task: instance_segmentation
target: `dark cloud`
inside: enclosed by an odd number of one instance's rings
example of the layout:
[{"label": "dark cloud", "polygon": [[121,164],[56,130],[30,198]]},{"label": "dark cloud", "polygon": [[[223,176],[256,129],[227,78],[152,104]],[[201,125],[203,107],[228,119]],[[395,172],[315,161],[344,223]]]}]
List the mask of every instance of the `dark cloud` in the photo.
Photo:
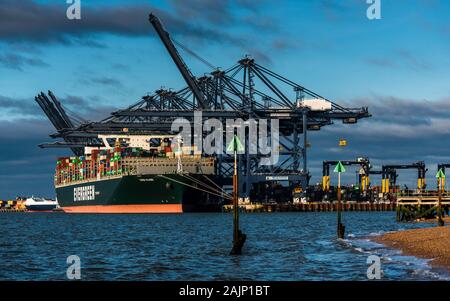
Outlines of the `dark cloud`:
[{"label": "dark cloud", "polygon": [[258,62],[264,65],[268,66],[272,65],[272,59],[265,52],[255,48],[249,48],[248,51],[248,55],[253,58]]},{"label": "dark cloud", "polygon": [[[174,8],[176,15],[183,16],[187,19],[192,21],[205,20],[209,23],[220,25],[227,24],[232,24],[235,20],[234,16],[230,11],[230,7],[231,1],[219,1],[197,0],[184,1],[170,0],[170,5]],[[208,13],[204,14],[206,10]]]},{"label": "dark cloud", "polygon": [[[171,0],[170,3],[174,11],[175,20],[181,20],[186,19],[189,25],[199,29],[199,35],[195,36],[186,34],[181,32],[182,39],[190,44],[201,44],[206,43],[228,42],[231,46],[242,49],[242,54],[246,53],[250,53],[255,57],[262,57],[261,52],[267,52],[273,48],[272,35],[277,35],[278,41],[285,40],[285,49],[294,44],[287,42],[291,39],[287,33],[282,33],[278,25],[279,21],[266,13],[261,12],[261,8],[265,5],[267,1],[230,0],[218,1],[201,0],[181,1]],[[241,27],[247,33],[237,33],[234,31],[231,35],[227,29]],[[259,52],[257,54],[254,50],[255,43],[258,43]],[[244,8],[244,12],[236,13]],[[269,63],[269,59],[263,62]],[[254,35],[258,32],[258,36]],[[261,37],[265,34],[265,38]]]},{"label": "dark cloud", "polygon": [[366,59],[366,62],[371,65],[382,67],[393,68],[407,68],[418,72],[431,70],[435,67],[433,65],[424,59],[416,56],[411,51],[404,49],[396,49],[387,57],[382,57],[384,58],[377,57]]},{"label": "dark cloud", "polygon": [[392,60],[385,58],[370,58],[365,61],[368,63],[368,64],[380,67],[386,67],[393,68],[397,66],[395,62]]},{"label": "dark cloud", "polygon": [[429,126],[438,120],[450,120],[450,98],[434,100],[426,99],[405,99],[392,96],[375,95],[371,97],[355,99],[350,103],[342,103],[345,105],[350,106],[354,105],[363,106],[368,106],[373,116],[372,120],[389,124],[395,124],[402,125],[406,127],[413,126]]},{"label": "dark cloud", "polygon": [[117,70],[121,70],[123,71],[128,70],[131,68],[128,65],[120,63],[116,63],[112,65],[113,69]]},{"label": "dark cloud", "polygon": [[[341,0],[319,0],[314,2],[325,16],[328,20],[333,21],[341,20],[356,16],[360,17],[360,14],[365,16],[365,10],[360,11],[359,8],[364,9],[365,1],[353,0],[339,1]],[[358,10],[355,10],[356,7]]]},{"label": "dark cloud", "polygon": [[32,101],[33,98],[27,99],[15,99],[10,97],[2,96],[0,94],[0,106],[2,109],[2,113],[7,112],[8,116],[15,115],[35,115],[39,113],[40,109],[37,104]]},{"label": "dark cloud", "polygon": [[[169,11],[159,9],[147,4],[131,4],[122,6],[110,5],[91,6],[87,5],[82,6],[81,20],[67,20],[66,15],[67,4],[61,3],[40,3],[30,0],[17,1],[5,0],[0,3],[0,39],[9,43],[42,45],[57,43],[69,46],[76,45],[99,48],[108,47],[101,41],[101,35],[108,34],[131,36],[155,36],[154,30],[148,21],[148,14],[153,11],[162,21],[169,32],[176,38],[189,45],[226,44],[241,50],[243,54],[253,48],[257,40],[260,51],[267,52],[275,47],[294,48],[295,44],[288,42],[291,38],[286,34],[281,32],[276,19],[261,11],[261,6],[265,5],[266,1],[233,0],[219,1],[200,0],[184,1],[170,1]],[[229,28],[241,27],[246,33],[231,32]]]},{"label": "dark cloud", "polygon": [[76,45],[84,46],[94,48],[98,48],[102,49],[107,48],[107,45],[98,41],[92,39],[86,38],[80,38],[78,39],[74,39]]},{"label": "dark cloud", "polygon": [[251,15],[244,17],[243,20],[246,24],[258,30],[262,30],[271,32],[272,33],[276,33],[280,31],[281,30],[278,25],[277,21],[273,18],[268,16],[260,15]]},{"label": "dark cloud", "polygon": [[[39,129],[49,133],[54,131],[44,112],[35,101],[33,96],[26,98],[13,98],[0,95],[0,105],[3,115],[0,115],[0,121],[3,125],[0,123],[0,128],[8,128],[8,123],[20,122],[20,127],[14,127],[14,133],[7,131],[0,133],[0,139],[4,135],[10,135],[15,136],[16,134],[21,135],[27,134],[26,130],[34,131]],[[95,96],[82,98],[78,96],[68,95],[64,97],[60,97],[56,95],[69,116],[77,119],[97,121],[109,116],[110,113],[118,109],[116,106],[113,106]],[[43,124],[48,125],[43,128]]]},{"label": "dark cloud", "polygon": [[41,49],[36,45],[22,42],[14,41],[10,41],[8,45],[9,46],[9,50],[13,53],[17,53],[18,52],[23,53],[36,55],[40,55],[43,53]]},{"label": "dark cloud", "polygon": [[[368,98],[355,100],[350,103],[340,103],[349,107],[368,106],[373,117],[361,120],[355,125],[345,125],[339,122],[332,126],[325,127],[321,132],[310,132],[310,141],[312,145],[309,156],[314,175],[314,181],[320,181],[321,169],[321,161],[326,160],[336,160],[355,159],[359,157],[368,157],[376,168],[380,168],[382,164],[395,163],[410,163],[423,160],[429,169],[428,178],[429,182],[433,180],[436,164],[444,162],[450,162],[450,114],[450,99],[426,100],[401,99],[393,96],[375,96]],[[401,183],[406,183],[410,186],[414,184],[416,175],[412,172],[402,172]],[[341,137],[348,141],[348,146],[344,148],[338,147],[338,142]],[[346,182],[354,183],[355,173],[347,174]]]},{"label": "dark cloud", "polygon": [[[175,1],[171,2],[175,11],[174,15],[146,4],[121,6],[104,6],[98,7],[82,6],[81,20],[70,20],[66,18],[66,12],[67,6],[63,4],[39,4],[30,0],[17,1],[7,0],[0,3],[0,39],[11,41],[30,41],[40,43],[47,43],[51,42],[67,44],[83,44],[96,47],[104,46],[90,37],[87,41],[79,37],[88,38],[93,35],[107,33],[134,36],[146,36],[154,33],[148,21],[148,14],[153,11],[161,18],[172,33],[209,40],[236,42],[240,39],[234,37],[216,28],[212,29],[210,25],[227,23],[236,20],[230,9],[230,1],[205,1],[201,0],[187,1]],[[253,23],[254,28],[267,27],[266,21],[261,24]],[[202,25],[200,21],[205,21]]]},{"label": "dark cloud", "polygon": [[183,18],[177,18],[163,11],[156,9],[150,5],[106,6],[94,8],[90,6],[82,7],[81,20],[70,20],[66,18],[66,11],[67,7],[63,4],[39,4],[31,0],[17,1],[6,0],[0,3],[0,39],[10,41],[25,41],[44,44],[49,43],[60,43],[68,45],[78,44],[96,47],[104,47],[101,43],[94,40],[93,35],[106,33],[133,36],[149,36],[155,34],[148,21],[148,14],[153,11],[162,19],[167,27],[175,34],[181,34],[194,37],[208,39],[214,38],[219,41],[233,38],[205,27],[192,25]]},{"label": "dark cloud", "polygon": [[[0,199],[12,199],[19,195],[24,196],[36,195],[54,198],[53,174],[57,157],[73,155],[68,149],[42,149],[37,146],[44,142],[54,142],[48,135],[56,131],[45,115],[34,101],[33,97],[26,99],[16,99],[0,96],[0,107],[9,113],[5,116],[0,116],[0,142],[0,189],[1,193]],[[90,120],[99,120],[107,116],[115,108],[99,104],[98,99],[85,99],[75,96],[68,96],[60,99],[66,109],[70,109]],[[7,120],[1,119],[7,117]]]},{"label": "dark cloud", "polygon": [[70,20],[66,18],[66,11],[67,7],[64,3],[58,4],[39,4],[30,0],[17,1],[13,0],[7,0],[0,3],[0,38],[7,40],[18,41],[23,40],[46,43],[50,42],[71,43],[71,36],[77,37],[97,33],[113,33],[133,35],[144,35],[150,31],[146,17],[148,12],[153,9],[149,6],[130,6],[126,8],[112,8],[104,7],[95,9],[88,6],[82,8],[82,20]]},{"label": "dark cloud", "polygon": [[79,110],[88,106],[89,106],[89,103],[83,98],[76,96],[68,95],[70,96],[66,96],[64,99],[60,100],[65,104],[63,105],[71,107],[74,109]]},{"label": "dark cloud", "polygon": [[30,119],[23,118],[10,121],[0,120],[0,127],[3,129],[14,129],[14,131],[8,131],[4,130],[0,131],[0,138],[2,142],[0,145],[0,183],[1,199],[10,198],[14,198],[19,195],[24,196],[39,195],[41,196],[54,197],[53,178],[54,165],[56,158],[65,155],[70,155],[69,150],[41,149],[37,145],[45,141],[50,141],[48,134],[52,132],[52,128],[48,121],[44,120]]},{"label": "dark cloud", "polygon": [[27,66],[40,67],[48,67],[49,65],[40,59],[36,58],[32,58],[26,57],[22,55],[10,53],[4,55],[0,55],[0,65],[6,68],[12,69],[20,71],[23,71],[23,68]]},{"label": "dark cloud", "polygon": [[[228,25],[232,26],[239,25],[245,25],[260,31],[263,30],[273,32],[278,30],[278,24],[275,19],[261,13],[259,9],[265,5],[264,1],[232,0],[215,1],[205,0],[194,0],[186,1],[170,0],[169,2],[173,8],[176,16],[187,18],[191,22],[206,21],[207,24],[221,26]],[[234,11],[241,8],[248,9],[247,13],[242,16],[238,16]]]},{"label": "dark cloud", "polygon": [[428,62],[421,58],[419,58],[414,55],[409,51],[404,49],[398,49],[396,51],[400,58],[402,58],[405,63],[410,67],[416,70],[422,71],[432,69],[433,66]]},{"label": "dark cloud", "polygon": [[291,49],[299,47],[295,41],[288,39],[282,38],[284,37],[278,37],[280,38],[275,38],[272,42],[272,47],[275,49],[280,50],[284,50]]},{"label": "dark cloud", "polygon": [[[8,114],[8,120],[0,119],[0,142],[0,188],[0,199],[13,198],[19,195],[24,196],[36,195],[54,198],[53,174],[57,157],[73,155],[68,149],[41,149],[37,146],[44,142],[54,142],[48,135],[55,132],[54,128],[37,106],[32,97],[28,99],[14,99],[0,96],[0,107],[18,111],[21,107],[27,109],[32,108],[28,113],[34,116],[17,117],[13,118],[12,114]],[[114,108],[99,104],[98,99],[90,98],[85,99],[75,96],[68,96],[60,100],[64,105],[81,114],[87,119],[98,120],[108,115]]]},{"label": "dark cloud", "polygon": [[[422,134],[421,127],[413,127],[416,131],[415,135],[402,135],[401,131],[396,133],[396,126],[377,123],[373,120],[364,120],[355,125],[346,125],[338,124],[325,128],[321,131],[316,133],[311,133],[310,140],[312,147],[309,154],[310,164],[314,168],[313,173],[314,181],[320,181],[321,172],[321,164],[323,160],[353,160],[359,157],[368,157],[375,169],[380,169],[383,164],[397,164],[410,163],[420,161],[425,161],[430,171],[427,175],[428,181],[433,180],[434,176],[433,170],[435,170],[438,163],[445,162],[450,162],[450,144],[445,142],[450,140],[450,133],[428,132]],[[402,176],[399,182],[413,185],[417,176],[416,174],[406,174],[402,172]],[[339,138],[345,138],[348,142],[347,147],[343,148],[338,147],[338,142]],[[345,181],[348,183],[354,183],[355,174],[349,169],[348,177]]]},{"label": "dark cloud", "polygon": [[110,113],[118,109],[119,107],[108,104],[106,100],[102,100],[96,96],[84,97],[83,98],[78,96],[68,95],[68,96],[60,98],[59,99],[63,106],[68,111],[68,115],[78,115],[74,117],[80,117],[85,120],[98,121],[107,117],[111,114]]},{"label": "dark cloud", "polygon": [[102,85],[118,87],[122,87],[122,83],[117,79],[109,77],[99,77],[97,78],[93,78],[90,80],[94,83],[100,84]]}]

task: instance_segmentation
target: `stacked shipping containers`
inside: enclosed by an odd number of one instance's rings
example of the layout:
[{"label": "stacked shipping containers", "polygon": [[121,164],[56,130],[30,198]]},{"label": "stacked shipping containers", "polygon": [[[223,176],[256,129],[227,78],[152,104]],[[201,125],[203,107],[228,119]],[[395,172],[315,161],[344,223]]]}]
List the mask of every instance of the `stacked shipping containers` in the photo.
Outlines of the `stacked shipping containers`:
[{"label": "stacked shipping containers", "polygon": [[[171,147],[171,138],[163,138],[159,146],[151,147],[150,150],[144,150],[141,148],[135,148],[131,147],[123,148],[116,142],[115,148],[107,149],[93,149],[88,156],[58,158],[56,167],[55,182],[56,185],[66,184],[75,181],[81,181],[95,178],[99,179],[105,177],[119,175],[127,171],[127,167],[122,165],[122,158],[140,157],[175,158],[174,150]],[[187,146],[183,146],[183,156],[189,156],[200,157],[201,153],[194,147]]]}]

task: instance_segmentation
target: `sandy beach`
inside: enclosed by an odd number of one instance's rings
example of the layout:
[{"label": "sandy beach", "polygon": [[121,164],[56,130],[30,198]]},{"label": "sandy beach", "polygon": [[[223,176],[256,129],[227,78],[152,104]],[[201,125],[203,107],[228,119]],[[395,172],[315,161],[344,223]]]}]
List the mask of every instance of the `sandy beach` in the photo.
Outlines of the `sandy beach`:
[{"label": "sandy beach", "polygon": [[410,255],[426,259],[432,259],[431,264],[434,267],[446,267],[450,272],[450,219],[446,217],[446,226],[442,227],[437,227],[437,226],[429,228],[408,230],[385,234],[375,239],[375,241],[383,244],[389,247],[402,250],[403,254]]}]

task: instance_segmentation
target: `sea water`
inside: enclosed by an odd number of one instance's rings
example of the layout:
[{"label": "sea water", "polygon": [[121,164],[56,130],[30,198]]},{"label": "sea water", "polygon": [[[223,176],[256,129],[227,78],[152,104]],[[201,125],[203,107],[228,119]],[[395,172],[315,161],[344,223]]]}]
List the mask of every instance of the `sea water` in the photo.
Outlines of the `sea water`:
[{"label": "sea water", "polygon": [[336,239],[336,214],[332,212],[254,213],[240,214],[241,229],[248,237],[241,256],[229,256],[232,245],[232,215],[225,213],[151,214],[143,215],[122,214],[112,215],[45,213],[0,213],[2,232],[0,236],[0,280],[67,280],[68,256],[75,255],[80,259],[82,280],[302,280],[367,280],[368,256],[375,255],[381,257],[381,280],[431,280],[450,279],[446,271],[431,268],[428,260],[402,255],[399,250],[390,249],[373,241],[372,237],[391,231],[432,226],[431,224],[413,223],[396,223],[395,212],[343,212],[346,229],[345,239]]}]

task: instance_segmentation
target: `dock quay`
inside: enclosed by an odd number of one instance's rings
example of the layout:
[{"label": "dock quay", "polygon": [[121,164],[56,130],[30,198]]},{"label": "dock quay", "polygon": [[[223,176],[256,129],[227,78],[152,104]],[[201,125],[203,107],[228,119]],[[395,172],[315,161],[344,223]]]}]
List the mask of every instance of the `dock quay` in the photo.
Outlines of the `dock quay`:
[{"label": "dock quay", "polygon": [[10,208],[0,208],[0,213],[5,212],[27,212],[27,209]]},{"label": "dock quay", "polygon": [[20,200],[0,200],[0,212],[23,212],[27,211],[26,207],[25,206],[25,202],[26,201],[18,199]]},{"label": "dock quay", "polygon": [[[306,203],[284,203],[270,204],[263,203],[257,204],[240,204],[238,209],[242,212],[318,212],[330,212],[337,211],[338,202],[310,202]],[[394,211],[396,208],[396,204],[389,202],[378,203],[368,202],[346,202],[342,204],[342,211]],[[233,208],[233,205],[223,205],[223,212],[232,212]]]},{"label": "dock quay", "polygon": [[424,219],[430,219],[435,218],[438,211],[439,203],[439,198],[443,215],[449,216],[450,202],[450,194],[446,192],[440,195],[436,192],[425,192],[423,193],[402,193],[397,196],[396,201],[397,221],[408,221]]}]

